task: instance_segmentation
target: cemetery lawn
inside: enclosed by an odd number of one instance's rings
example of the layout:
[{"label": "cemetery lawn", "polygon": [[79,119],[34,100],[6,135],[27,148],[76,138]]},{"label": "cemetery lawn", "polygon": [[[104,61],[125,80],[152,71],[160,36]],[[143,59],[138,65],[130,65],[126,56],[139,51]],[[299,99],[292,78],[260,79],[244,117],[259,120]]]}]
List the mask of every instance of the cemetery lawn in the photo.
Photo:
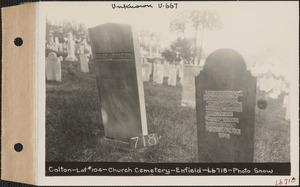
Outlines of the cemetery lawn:
[{"label": "cemetery lawn", "polygon": [[[106,161],[129,162],[197,162],[197,142],[196,113],[195,109],[181,106],[181,86],[175,87],[148,82],[144,82],[145,97],[148,128],[149,133],[157,133],[160,138],[159,143],[155,146],[130,152],[117,149],[100,140],[104,135],[104,131],[101,118],[99,97],[97,88],[94,64],[90,63],[90,73],[80,73],[79,62],[68,62],[62,61],[62,82],[60,83],[47,81],[46,86],[46,161],[60,161],[95,162]],[[261,111],[256,107],[254,143],[254,162],[290,162],[290,126],[289,121],[284,121],[285,111],[282,107],[283,99],[283,95],[276,100],[269,99],[267,109]],[[256,100],[262,98],[262,92],[257,92]]]}]

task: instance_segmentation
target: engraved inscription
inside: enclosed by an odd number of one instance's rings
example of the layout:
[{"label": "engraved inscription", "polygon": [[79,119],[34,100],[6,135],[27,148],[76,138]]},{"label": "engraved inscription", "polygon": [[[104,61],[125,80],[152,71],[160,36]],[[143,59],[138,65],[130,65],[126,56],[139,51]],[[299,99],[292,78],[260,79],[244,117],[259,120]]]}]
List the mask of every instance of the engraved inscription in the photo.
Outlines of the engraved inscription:
[{"label": "engraved inscription", "polygon": [[133,59],[133,54],[129,52],[122,52],[118,53],[97,53],[93,54],[93,58],[96,60],[101,60],[116,59]]},{"label": "engraved inscription", "polygon": [[230,134],[241,135],[241,129],[236,128],[239,122],[239,118],[233,117],[234,112],[242,112],[242,102],[239,101],[239,98],[243,96],[243,91],[218,91],[206,90],[205,92],[204,99],[206,103],[205,110],[206,110],[205,121],[205,127],[206,131],[211,132],[216,132],[219,134],[219,138],[223,138],[230,139]]}]

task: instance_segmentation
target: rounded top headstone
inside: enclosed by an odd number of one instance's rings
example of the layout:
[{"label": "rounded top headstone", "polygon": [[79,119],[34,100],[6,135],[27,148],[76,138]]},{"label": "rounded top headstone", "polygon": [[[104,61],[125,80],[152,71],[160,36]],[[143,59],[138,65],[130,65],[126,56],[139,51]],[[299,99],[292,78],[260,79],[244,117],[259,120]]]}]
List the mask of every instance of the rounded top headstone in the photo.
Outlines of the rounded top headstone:
[{"label": "rounded top headstone", "polygon": [[49,58],[54,59],[52,58],[57,58],[57,57],[56,53],[52,52],[51,51],[48,55]]},{"label": "rounded top headstone", "polygon": [[245,72],[247,70],[245,61],[244,60],[242,56],[236,51],[231,49],[225,48],[221,49],[219,49],[210,54],[207,58],[203,68],[204,71],[208,71],[212,69],[216,69],[217,67],[226,69],[229,67],[235,67],[237,70]]},{"label": "rounded top headstone", "polygon": [[224,79],[243,78],[246,73],[247,69],[246,64],[243,57],[236,51],[231,49],[223,48],[224,49],[219,49],[210,54],[207,58],[203,68],[203,71],[213,76],[219,77],[219,79]]}]

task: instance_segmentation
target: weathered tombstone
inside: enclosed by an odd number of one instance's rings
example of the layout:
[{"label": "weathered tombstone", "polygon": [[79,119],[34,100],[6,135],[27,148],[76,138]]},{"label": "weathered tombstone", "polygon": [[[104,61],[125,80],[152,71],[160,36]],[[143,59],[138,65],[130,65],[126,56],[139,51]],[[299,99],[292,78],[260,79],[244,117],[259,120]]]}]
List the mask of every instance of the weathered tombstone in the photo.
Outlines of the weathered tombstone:
[{"label": "weathered tombstone", "polygon": [[158,84],[163,84],[163,77],[164,73],[163,64],[158,64],[154,63],[153,78],[154,82]]},{"label": "weathered tombstone", "polygon": [[152,135],[148,135],[143,84],[142,79],[138,39],[137,34],[133,32],[130,25],[110,23],[107,23],[96,27],[90,28],[89,33],[94,62],[97,64],[97,82],[100,100],[102,117],[104,126],[105,136],[107,140],[111,140],[115,142],[122,142],[123,147],[131,147],[136,148],[140,145],[145,146],[157,143],[157,136]]},{"label": "weathered tombstone", "polygon": [[170,66],[169,71],[169,73],[168,78],[169,76],[168,81],[168,85],[175,86],[176,86],[177,80],[177,69],[175,65],[170,65],[169,68]]},{"label": "weathered tombstone", "polygon": [[251,73],[247,71],[245,62],[242,56],[234,50],[228,49],[219,49],[208,56],[203,69],[195,79],[196,93],[196,111],[198,143],[198,156],[199,162],[253,162],[254,133],[256,85],[256,78],[252,77]]},{"label": "weathered tombstone", "polygon": [[78,60],[75,55],[75,43],[73,39],[72,33],[70,33],[72,32],[68,33],[68,42],[67,47],[68,55],[65,60],[68,61],[76,61]]},{"label": "weathered tombstone", "polygon": [[182,81],[181,80],[182,86],[182,96],[181,105],[190,107],[195,108],[196,105],[195,100],[195,76],[197,76],[202,68],[200,66],[188,65],[187,64],[183,66],[183,70]]},{"label": "weathered tombstone", "polygon": [[50,52],[48,55],[48,57],[46,59],[46,79],[52,81],[57,81],[61,82],[61,62],[59,58],[57,58],[57,56],[54,52]]},{"label": "weathered tombstone", "polygon": [[81,72],[88,73],[89,72],[88,59],[86,55],[84,54],[82,54],[78,57],[80,58],[80,62]]}]

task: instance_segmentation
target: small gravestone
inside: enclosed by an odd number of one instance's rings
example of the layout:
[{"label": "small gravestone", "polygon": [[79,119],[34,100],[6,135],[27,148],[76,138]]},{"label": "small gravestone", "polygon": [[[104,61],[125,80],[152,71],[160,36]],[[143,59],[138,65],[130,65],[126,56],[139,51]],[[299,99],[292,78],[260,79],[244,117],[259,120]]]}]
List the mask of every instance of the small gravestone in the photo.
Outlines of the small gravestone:
[{"label": "small gravestone", "polygon": [[88,60],[87,55],[83,54],[82,54],[78,57],[80,58],[80,62],[81,72],[88,73],[89,71]]},{"label": "small gravestone", "polygon": [[154,82],[158,84],[163,84],[163,77],[164,73],[163,64],[158,63],[160,64],[158,64],[154,63],[153,78]]},{"label": "small gravestone", "polygon": [[198,156],[199,162],[253,162],[254,133],[256,85],[256,78],[252,77],[251,73],[247,71],[245,62],[242,56],[234,50],[228,49],[219,49],[208,56],[203,69],[195,79],[196,93],[196,108],[198,144]]},{"label": "small gravestone", "polygon": [[146,146],[156,144],[157,136],[152,135],[148,135],[143,85],[141,67],[140,61],[138,37],[136,33],[133,33],[131,26],[123,24],[108,23],[96,27],[90,28],[89,33],[94,62],[96,63],[97,71],[97,85],[99,93],[102,117],[104,126],[105,138],[115,142],[116,143],[121,142],[122,146],[129,148],[137,148],[141,145]]},{"label": "small gravestone", "polygon": [[201,67],[200,66],[188,65],[187,64],[183,66],[182,82],[181,80],[182,86],[182,96],[181,105],[184,106],[195,108],[196,103],[195,102],[195,75],[196,77],[199,73],[201,69]]},{"label": "small gravestone", "polygon": [[60,60],[54,52],[50,52],[48,55],[48,57],[46,59],[46,79],[52,81],[57,81],[61,82],[61,62]]},{"label": "small gravestone", "polygon": [[175,86],[176,86],[177,80],[177,69],[175,65],[170,65],[168,79],[168,85]]},{"label": "small gravestone", "polygon": [[68,61],[76,61],[78,60],[75,55],[75,42],[74,42],[72,33],[68,33],[68,40],[67,49],[68,55],[65,60]]}]

